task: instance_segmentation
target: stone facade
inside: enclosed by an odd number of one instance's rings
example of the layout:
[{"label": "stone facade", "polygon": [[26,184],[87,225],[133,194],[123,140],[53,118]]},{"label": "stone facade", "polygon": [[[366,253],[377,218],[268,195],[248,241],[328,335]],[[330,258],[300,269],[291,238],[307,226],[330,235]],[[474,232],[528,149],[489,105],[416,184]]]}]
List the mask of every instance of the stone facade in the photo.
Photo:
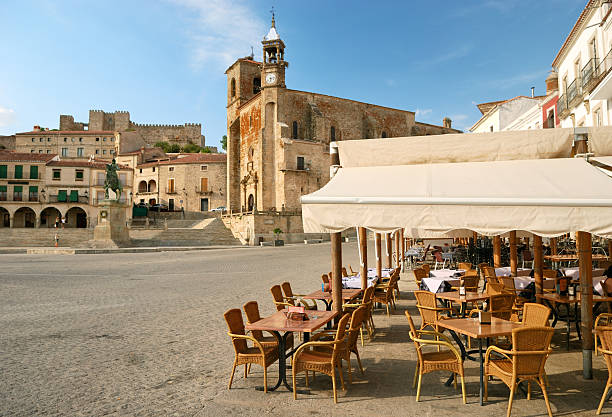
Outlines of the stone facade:
[{"label": "stone facade", "polygon": [[200,154],[180,154],[175,158],[137,165],[134,171],[134,201],[152,204],[160,203],[167,204],[170,209],[192,212],[208,211],[214,208],[225,205],[227,177],[226,154]]},{"label": "stone facade", "polygon": [[43,154],[55,154],[59,155],[64,159],[70,158],[79,159],[86,159],[91,157],[98,158],[112,158],[115,152],[115,137],[113,131],[84,131],[72,130],[68,131],[60,130],[43,130],[39,128],[29,132],[16,133],[15,151],[20,153]]},{"label": "stone facade", "polygon": [[415,122],[415,112],[400,110],[316,93],[287,89],[285,81],[285,71],[289,64],[284,59],[285,45],[277,34],[274,21],[263,42],[263,62],[254,61],[252,56],[239,59],[227,69],[227,117],[228,143],[227,206],[231,211],[266,217],[249,221],[228,221],[236,234],[249,235],[247,241],[252,244],[280,220],[275,217],[278,213],[296,217],[297,221],[292,221],[279,228],[288,234],[302,234],[300,197],[319,189],[329,181],[329,142],[333,141],[450,133],[460,132],[450,127],[450,120],[445,121],[445,127]]},{"label": "stone facade", "polygon": [[[98,201],[104,198],[105,161],[81,161],[61,160],[57,155],[4,152],[0,152],[0,227],[12,227],[53,228],[57,217],[66,219],[65,228],[85,228],[95,226]],[[131,217],[129,200],[131,188],[132,170],[126,167],[120,167],[119,178],[124,184],[123,201],[126,207],[126,215]]]}]

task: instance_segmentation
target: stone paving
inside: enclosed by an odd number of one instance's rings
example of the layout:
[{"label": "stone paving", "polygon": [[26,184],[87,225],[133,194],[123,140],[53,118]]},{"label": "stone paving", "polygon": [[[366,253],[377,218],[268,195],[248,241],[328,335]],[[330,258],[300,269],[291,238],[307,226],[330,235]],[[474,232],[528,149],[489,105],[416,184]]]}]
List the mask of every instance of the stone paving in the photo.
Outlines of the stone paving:
[{"label": "stone paving", "polygon": [[[411,385],[416,355],[408,338],[403,309],[418,314],[409,295],[414,286],[410,272],[401,279],[402,298],[390,319],[380,310],[374,314],[379,333],[360,350],[366,371],[364,376],[354,369],[354,382],[346,392],[339,391],[339,405],[333,406],[330,378],[320,375],[311,385],[309,394],[299,395],[296,402],[286,390],[265,394],[253,388],[262,383],[262,369],[255,366],[247,380],[238,369],[232,390],[226,390],[233,354],[222,313],[232,307],[240,307],[248,300],[258,300],[263,316],[274,312],[269,287],[289,279],[296,293],[311,292],[320,286],[320,274],[330,269],[330,245],[321,244],[206,251],[102,255],[0,255],[0,416],[75,416],[128,415],[132,416],[287,415],[458,415],[467,413],[480,416],[505,415],[509,390],[498,381],[490,382],[490,402],[483,407],[478,406],[478,368],[474,362],[466,362],[468,405],[462,405],[460,392],[442,385],[447,375],[439,372],[424,377],[421,403],[416,403]],[[582,357],[574,334],[572,353],[564,350],[564,325],[559,323],[554,340],[555,351],[547,364],[551,405],[556,415],[593,415],[608,375],[601,357],[594,359],[594,380],[585,382],[581,376]],[[536,389],[531,401],[517,394],[512,415],[546,415],[542,394]],[[358,265],[355,243],[344,244],[344,264]],[[271,366],[270,381],[277,377],[277,364]],[[298,385],[305,389],[303,376],[298,378]],[[612,414],[612,403],[603,412]]]}]

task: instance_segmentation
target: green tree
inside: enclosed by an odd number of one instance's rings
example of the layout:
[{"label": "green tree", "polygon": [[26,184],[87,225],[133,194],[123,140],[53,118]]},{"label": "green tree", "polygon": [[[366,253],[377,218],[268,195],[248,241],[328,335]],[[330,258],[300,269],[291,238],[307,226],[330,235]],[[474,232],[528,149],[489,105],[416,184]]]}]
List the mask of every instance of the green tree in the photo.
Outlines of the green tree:
[{"label": "green tree", "polygon": [[165,152],[169,152],[170,147],[169,143],[160,141],[160,142],[155,143],[155,145],[153,146],[160,148]]},{"label": "green tree", "polygon": [[182,147],[182,152],[189,153],[197,153],[201,151],[201,147],[195,144],[191,143],[188,144]]},{"label": "green tree", "polygon": [[202,148],[201,148],[200,152],[203,153],[212,153],[212,149],[211,151],[210,147],[206,146]]},{"label": "green tree", "polygon": [[171,145],[170,144],[168,151],[165,152],[173,153],[177,153],[181,152],[181,148],[179,144],[175,143]]},{"label": "green tree", "polygon": [[225,135],[224,134],[221,140],[221,145],[223,150],[226,151],[227,151],[227,136]]}]

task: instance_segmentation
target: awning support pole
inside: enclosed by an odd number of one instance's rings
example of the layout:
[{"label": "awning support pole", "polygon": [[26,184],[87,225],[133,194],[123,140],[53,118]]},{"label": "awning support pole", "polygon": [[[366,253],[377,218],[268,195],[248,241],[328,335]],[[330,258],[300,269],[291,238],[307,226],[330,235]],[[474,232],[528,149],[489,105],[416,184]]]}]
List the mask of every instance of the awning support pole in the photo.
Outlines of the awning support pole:
[{"label": "awning support pole", "polygon": [[501,267],[501,236],[497,235],[493,237],[493,249],[494,267],[497,268]]},{"label": "awning support pole", "polygon": [[376,232],[375,237],[375,241],[376,261],[377,277],[379,277],[379,280],[382,275],[382,266],[381,245],[381,234]]},{"label": "awning support pole", "polygon": [[392,268],[392,247],[391,234],[389,233],[385,233],[385,240],[386,260],[386,267],[388,268]]},{"label": "awning support pole", "polygon": [[396,230],[395,233],[395,246],[396,264],[396,268],[399,268],[401,265],[401,259],[400,238],[400,230]]},{"label": "awning support pole", "polygon": [[405,270],[405,244],[404,233],[404,229],[402,228],[400,232],[401,240],[401,261],[400,265],[402,266],[402,272],[406,271]]},{"label": "awning support pole", "polygon": [[581,290],[581,326],[582,340],[583,362],[583,377],[586,379],[592,379],[592,353],[594,346],[594,340],[592,331],[593,325],[593,296],[592,273],[592,249],[591,234],[584,232],[577,232],[576,236],[579,261],[580,286]]},{"label": "awning support pole", "polygon": [[533,265],[535,282],[536,290],[536,294],[542,294],[543,290],[543,256],[542,237],[534,234],[533,236],[534,256]]},{"label": "awning support pole", "polygon": [[360,265],[361,287],[364,291],[367,287],[368,267],[367,262],[367,230],[363,227],[359,227],[358,230],[359,243],[360,259],[361,260]]},{"label": "awning support pole", "polygon": [[[333,311],[341,313],[342,311],[342,258],[341,237],[341,233],[331,233],[331,245],[332,267],[332,293]],[[336,317],[338,320],[340,317]]]},{"label": "awning support pole", "polygon": [[516,237],[516,231],[510,231],[509,235],[510,251],[510,262],[511,274],[516,277],[517,276],[518,264],[517,246]]}]

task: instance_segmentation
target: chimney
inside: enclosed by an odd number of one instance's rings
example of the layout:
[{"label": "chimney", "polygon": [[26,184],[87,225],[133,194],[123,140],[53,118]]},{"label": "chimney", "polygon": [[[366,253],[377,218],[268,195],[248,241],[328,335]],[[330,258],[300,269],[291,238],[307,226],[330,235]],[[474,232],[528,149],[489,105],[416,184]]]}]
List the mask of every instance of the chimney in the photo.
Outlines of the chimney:
[{"label": "chimney", "polygon": [[535,96],[534,92],[535,88],[536,87],[531,87],[531,97],[534,98]]},{"label": "chimney", "polygon": [[558,75],[553,69],[548,76],[545,81],[546,85],[546,94],[548,95],[552,93],[553,92],[558,90]]},{"label": "chimney", "polygon": [[445,117],[443,120],[443,127],[446,128],[452,128],[452,121],[449,117]]},{"label": "chimney", "polygon": [[33,131],[40,131],[41,129],[39,125],[34,125],[33,127]]}]

